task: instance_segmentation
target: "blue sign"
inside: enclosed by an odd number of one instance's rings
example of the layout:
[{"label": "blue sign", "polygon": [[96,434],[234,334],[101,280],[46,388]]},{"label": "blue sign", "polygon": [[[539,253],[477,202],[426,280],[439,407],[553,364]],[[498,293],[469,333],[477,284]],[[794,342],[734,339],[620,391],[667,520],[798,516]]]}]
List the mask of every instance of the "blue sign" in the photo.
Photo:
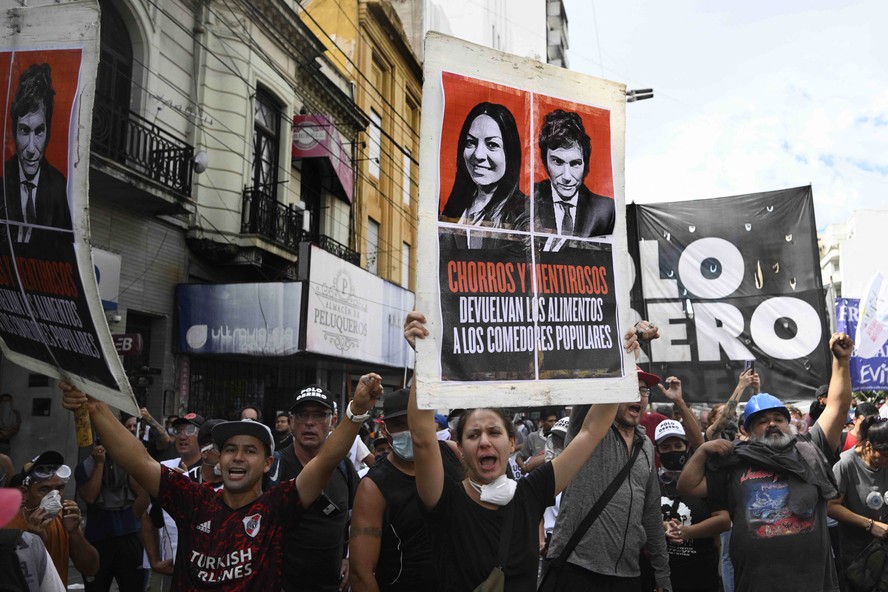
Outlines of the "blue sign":
[{"label": "blue sign", "polygon": [[195,354],[236,354],[258,356],[288,356],[298,353],[303,284],[298,282],[230,284],[185,284],[177,286],[177,325],[179,352]]},{"label": "blue sign", "polygon": [[[886,344],[872,358],[860,358],[856,355],[852,356],[850,365],[853,390],[888,390],[888,344]],[[853,338],[857,331],[859,308],[859,299],[852,299],[838,298],[836,302],[836,312],[837,330],[848,334]]]}]

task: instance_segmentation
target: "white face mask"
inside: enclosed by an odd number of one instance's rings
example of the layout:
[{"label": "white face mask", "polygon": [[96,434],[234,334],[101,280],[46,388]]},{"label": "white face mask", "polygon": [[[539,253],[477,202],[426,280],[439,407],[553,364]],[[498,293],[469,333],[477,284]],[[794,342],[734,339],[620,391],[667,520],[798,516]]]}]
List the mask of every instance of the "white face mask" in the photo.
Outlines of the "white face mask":
[{"label": "white face mask", "polygon": [[475,490],[479,492],[481,501],[493,504],[499,506],[504,506],[508,504],[514,496],[517,486],[517,482],[509,478],[504,474],[489,484],[483,485],[479,485],[470,479],[470,483]]},{"label": "white face mask", "polygon": [[58,490],[52,490],[41,500],[39,507],[45,510],[49,516],[54,517],[58,515],[62,510],[63,506],[61,496]]}]

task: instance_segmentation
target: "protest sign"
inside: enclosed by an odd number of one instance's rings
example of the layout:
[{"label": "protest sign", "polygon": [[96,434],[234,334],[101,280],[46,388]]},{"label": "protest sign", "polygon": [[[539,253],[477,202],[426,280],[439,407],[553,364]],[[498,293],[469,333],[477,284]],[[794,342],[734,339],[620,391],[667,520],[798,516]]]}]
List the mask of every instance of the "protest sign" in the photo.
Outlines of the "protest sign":
[{"label": "protest sign", "polygon": [[487,405],[526,406],[637,399],[638,386],[633,357],[624,355],[621,337],[628,323],[627,245],[625,232],[624,177],[625,86],[431,33],[426,37],[420,182],[417,308],[427,316],[430,338],[418,341],[416,370],[420,405],[427,408]]},{"label": "protest sign", "polygon": [[856,331],[850,334],[855,338],[855,354],[862,358],[870,358],[875,356],[882,348],[888,340],[888,284],[880,273],[876,272],[869,281],[864,293],[864,297],[859,306],[859,317]]},{"label": "protest sign", "polygon": [[651,372],[681,378],[685,400],[703,402],[725,401],[735,387],[746,360],[755,360],[763,390],[785,399],[811,398],[814,388],[826,382],[831,365],[828,349],[829,336],[820,271],[811,187],[797,188],[730,197],[629,207],[630,247],[636,267],[632,295],[635,314],[660,325],[663,338],[650,343]]},{"label": "protest sign", "polygon": [[[868,348],[867,356],[861,356],[859,350],[855,351],[851,358],[850,365],[852,381],[852,389],[856,391],[865,390],[888,390],[888,344],[883,342],[877,349]],[[837,330],[853,336],[857,334],[861,321],[860,301],[857,299],[837,298],[835,308]]]},{"label": "protest sign", "polygon": [[0,346],[5,357],[27,369],[70,382],[82,390],[130,413],[139,414],[137,405],[117,354],[103,313],[89,247],[88,184],[91,122],[99,44],[99,12],[97,2],[77,2],[10,9],[3,12],[5,38],[0,50],[0,80],[6,81],[3,98],[3,210],[0,214]]}]

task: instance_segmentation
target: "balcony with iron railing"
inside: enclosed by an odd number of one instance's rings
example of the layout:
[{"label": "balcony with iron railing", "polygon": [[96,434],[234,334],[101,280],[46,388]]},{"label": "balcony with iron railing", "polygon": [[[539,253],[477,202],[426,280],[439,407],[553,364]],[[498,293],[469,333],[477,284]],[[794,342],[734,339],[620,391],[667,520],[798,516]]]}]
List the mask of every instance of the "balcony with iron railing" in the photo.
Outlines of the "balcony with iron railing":
[{"label": "balcony with iron railing", "polygon": [[311,235],[306,235],[305,240],[314,244],[326,251],[356,266],[360,266],[360,253],[357,252],[328,236],[323,234],[313,234]]},{"label": "balcony with iron railing", "polygon": [[164,129],[133,112],[121,110],[97,98],[94,106],[91,148],[92,153],[105,158],[155,183],[180,197],[191,197],[193,147]]},{"label": "balcony with iron railing", "polygon": [[259,186],[245,188],[243,195],[242,220],[241,233],[257,235],[271,242],[295,251],[304,238],[303,223],[303,211],[291,204],[283,204],[277,201],[272,191],[273,187]]},{"label": "balcony with iron railing", "polygon": [[283,204],[277,201],[269,186],[246,187],[243,194],[242,223],[241,232],[258,236],[270,242],[296,251],[300,242],[309,242],[342,259],[356,266],[360,266],[360,254],[347,246],[326,235],[318,233],[307,233],[303,229],[305,211],[292,205]]}]

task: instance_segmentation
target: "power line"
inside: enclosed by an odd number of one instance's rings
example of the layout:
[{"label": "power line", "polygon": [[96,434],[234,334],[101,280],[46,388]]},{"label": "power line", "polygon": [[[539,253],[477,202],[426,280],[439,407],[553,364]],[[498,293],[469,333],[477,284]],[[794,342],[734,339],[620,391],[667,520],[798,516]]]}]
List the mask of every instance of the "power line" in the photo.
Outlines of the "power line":
[{"label": "power line", "polygon": [[[418,226],[418,222],[414,217],[411,209],[405,209],[402,203],[380,191],[382,198],[391,204],[393,208],[415,231]],[[226,19],[220,18],[221,22],[227,26],[229,30],[245,44],[252,47],[259,53],[265,55],[267,61],[274,67],[273,61],[255,42],[252,38],[246,40],[240,37],[239,32],[234,29]],[[384,177],[393,185],[397,192],[403,194],[404,190],[402,179],[399,179],[383,167],[380,167],[380,180]],[[384,143],[380,143],[380,152],[389,157],[389,161],[397,167],[397,162],[393,155],[392,149]],[[391,247],[383,253],[394,252],[392,241],[388,235],[383,234],[381,238],[384,244]],[[378,128],[383,136],[390,140],[392,146],[400,146],[391,136],[385,129]],[[355,174],[366,183],[372,179],[359,168]],[[255,9],[252,5],[247,5],[251,10],[264,20],[264,15],[257,13]],[[311,105],[311,99],[303,97],[304,103]],[[410,160],[418,165],[418,161],[413,157],[411,152]],[[386,104],[393,109],[395,108],[388,100],[384,100]],[[354,208],[351,213],[356,216],[357,212]],[[356,244],[356,250],[360,251],[360,246]],[[317,112],[323,112],[323,109],[317,108]],[[210,8],[211,13],[215,14]],[[401,168],[403,173],[403,164]],[[412,184],[412,177],[410,181]]]},{"label": "power line", "polygon": [[[281,78],[287,80],[289,77],[277,67],[268,55],[251,39],[244,40],[239,31],[235,30],[229,21],[217,12],[210,9],[210,11],[214,16],[218,17],[220,22],[237,38],[246,45],[254,49],[265,57],[269,66],[276,71]],[[208,54],[214,58],[233,75],[244,83],[246,87],[252,90],[252,87],[247,79],[224,59],[200,40],[195,40]],[[407,220],[412,227],[416,229],[416,223],[412,211],[403,209],[403,206],[382,192],[382,197],[391,203],[402,218]],[[380,178],[386,178],[401,193],[404,189],[400,179],[390,173],[383,167],[380,171]],[[190,34],[192,33],[174,18],[162,7],[153,2],[154,6],[171,21],[182,30]],[[152,71],[146,67],[146,69],[165,82],[172,88],[178,92],[190,103],[198,107],[200,106],[183,92],[172,85],[157,73]],[[381,152],[387,156],[393,164],[397,164],[390,147],[383,142],[380,147]],[[313,99],[305,96],[300,91],[299,94],[304,104],[311,106],[313,105]],[[230,152],[235,153],[246,162],[248,162],[245,155],[240,151],[235,151],[220,141]],[[359,167],[356,172],[357,176],[368,182],[369,179]],[[213,138],[201,120],[201,122],[194,124]],[[397,143],[383,130],[381,130],[392,143],[397,146]],[[382,240],[387,244],[391,242],[385,234]],[[237,135],[235,132],[220,122],[220,125],[227,128],[231,133]],[[331,158],[342,158],[341,156],[329,154]],[[334,223],[341,223],[334,219]],[[229,45],[228,48],[234,51]],[[348,229],[350,234],[351,229]],[[318,109],[319,112],[323,110]]]}]

